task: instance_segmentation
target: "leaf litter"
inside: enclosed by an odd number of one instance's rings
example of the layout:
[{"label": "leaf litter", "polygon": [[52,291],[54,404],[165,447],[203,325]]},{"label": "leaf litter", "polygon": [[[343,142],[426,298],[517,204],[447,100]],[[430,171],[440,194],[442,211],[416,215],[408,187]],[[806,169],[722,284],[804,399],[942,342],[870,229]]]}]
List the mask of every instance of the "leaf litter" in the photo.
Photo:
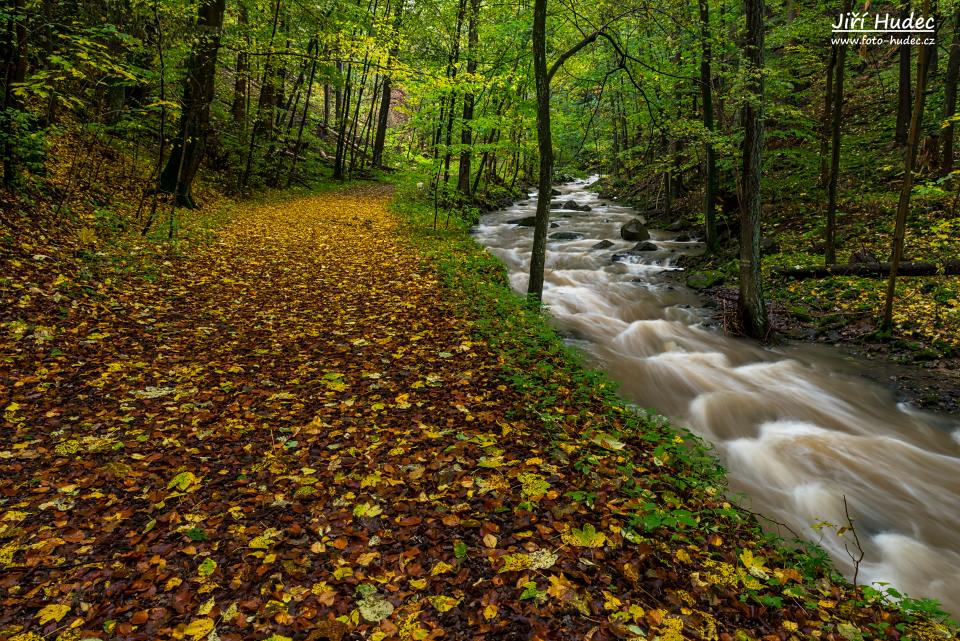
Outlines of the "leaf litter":
[{"label": "leaf litter", "polygon": [[[88,283],[77,269],[19,271],[2,283],[4,387],[0,402],[0,637],[19,641],[101,639],[311,640],[332,639],[737,639],[852,638],[866,630],[906,630],[918,638],[940,638],[946,628],[905,621],[877,602],[850,609],[851,589],[797,571],[795,558],[760,541],[737,517],[716,489],[668,483],[670,453],[608,424],[584,434],[548,435],[522,394],[505,383],[503,359],[478,337],[428,263],[403,239],[382,187],[371,187],[240,209],[212,243],[160,262],[150,279],[131,275]],[[558,412],[577,413],[573,398],[557,399]]]}]

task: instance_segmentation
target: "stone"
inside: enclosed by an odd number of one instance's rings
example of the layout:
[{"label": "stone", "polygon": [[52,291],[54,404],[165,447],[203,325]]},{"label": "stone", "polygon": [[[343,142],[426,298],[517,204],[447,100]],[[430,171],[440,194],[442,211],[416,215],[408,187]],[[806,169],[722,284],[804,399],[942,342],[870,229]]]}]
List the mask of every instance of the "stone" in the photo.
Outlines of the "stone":
[{"label": "stone", "polygon": [[624,240],[633,241],[641,241],[648,240],[650,237],[649,233],[640,219],[634,219],[621,227],[621,236]]},{"label": "stone", "polygon": [[559,232],[551,234],[548,238],[551,240],[564,240],[568,241],[573,240],[578,240],[583,238],[583,234],[575,232]]}]

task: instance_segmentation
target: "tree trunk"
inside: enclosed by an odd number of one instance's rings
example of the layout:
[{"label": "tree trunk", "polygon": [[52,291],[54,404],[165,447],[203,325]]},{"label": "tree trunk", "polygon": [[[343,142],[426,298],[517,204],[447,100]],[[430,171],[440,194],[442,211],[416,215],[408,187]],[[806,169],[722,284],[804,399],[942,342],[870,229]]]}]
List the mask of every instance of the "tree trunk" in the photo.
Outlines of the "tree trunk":
[{"label": "tree trunk", "polygon": [[[833,110],[831,121],[831,159],[828,183],[828,199],[826,217],[825,252],[825,264],[832,264],[836,262],[836,217],[838,184],[840,157],[841,129],[844,101],[844,81],[846,52],[846,44],[836,44],[836,67],[834,73],[834,96],[831,102]],[[843,7],[844,16],[852,10],[852,0],[845,0]]]},{"label": "tree trunk", "polygon": [[[390,51],[387,66],[382,83],[380,108],[378,116],[372,154],[372,168],[383,168],[383,152],[385,144],[385,138],[389,120],[389,116],[392,98],[392,83],[390,66],[400,52],[395,45]],[[402,16],[404,3],[402,0],[397,2],[393,25],[394,31],[393,37],[396,38],[402,24]]]},{"label": "tree trunk", "polygon": [[826,77],[824,99],[824,106],[820,130],[820,166],[818,182],[819,186],[827,186],[829,181],[829,161],[828,154],[830,147],[830,136],[833,111],[832,104],[834,93],[833,83],[834,83],[838,46],[832,44],[826,71]]},{"label": "tree trunk", "polygon": [[[899,47],[899,69],[898,102],[895,135],[895,143],[900,146],[906,144],[911,117],[911,45],[902,43]],[[900,15],[906,17],[909,13],[910,4],[909,2],[904,5]]]},{"label": "tree trunk", "polygon": [[[473,118],[475,97],[472,91],[468,91],[464,96],[461,131],[461,143],[463,147],[461,151],[458,174],[458,191],[465,196],[470,196],[471,161],[472,129],[471,122]],[[476,73],[478,50],[478,23],[480,7],[480,0],[470,0],[470,14],[468,22],[467,72],[471,77],[470,82],[472,82],[472,75]]]},{"label": "tree trunk", "polygon": [[[960,76],[960,10],[954,16],[953,23],[954,31],[948,59],[946,75],[944,82],[944,105],[943,120],[948,121],[956,114],[957,88],[958,76]],[[950,122],[943,128],[942,137],[943,142],[940,171],[943,176],[953,171],[954,151],[954,123]]]},{"label": "tree trunk", "polygon": [[[16,129],[19,125],[9,122],[13,111],[22,109],[21,101],[13,91],[13,85],[24,82],[26,76],[28,47],[26,17],[24,13],[24,0],[8,0],[9,11],[4,42],[4,60],[3,111],[0,115],[0,123],[7,132],[17,135]],[[4,162],[3,182],[5,186],[10,186],[16,179],[20,164],[15,147],[8,139],[0,150],[0,157]]]},{"label": "tree trunk", "polygon": [[[712,134],[714,127],[712,84],[712,50],[708,0],[698,0],[702,54],[700,68],[700,82],[703,124],[708,136]],[[716,161],[714,147],[708,139],[705,145],[704,170],[704,211],[707,251],[715,252],[718,247],[715,206],[717,188]]]},{"label": "tree trunk", "polygon": [[[236,64],[233,101],[231,107],[231,113],[235,123],[244,125],[246,120],[246,110],[250,65],[248,52],[244,49],[238,52]],[[250,36],[248,26],[248,10],[242,1],[238,6],[238,26],[244,33],[244,38],[242,46],[249,48],[250,44]]]},{"label": "tree trunk", "polygon": [[210,106],[214,97],[214,82],[225,8],[225,0],[202,0],[198,6],[197,40],[190,58],[184,83],[179,134],[160,179],[160,191],[175,194],[176,200],[184,206],[195,207],[191,193],[192,183],[202,159],[209,130]]},{"label": "tree trunk", "polygon": [[742,331],[753,338],[764,339],[768,337],[769,325],[763,293],[760,261],[761,173],[764,124],[763,120],[764,82],[762,74],[764,59],[764,34],[763,29],[764,11],[763,0],[745,0],[746,30],[746,52],[749,78],[748,89],[753,95],[744,108],[743,163],[741,197],[740,265],[738,315]]},{"label": "tree trunk", "polygon": [[[882,323],[882,328],[886,331],[892,330],[892,319],[897,273],[902,259],[905,235],[906,220],[908,215],[913,181],[913,171],[922,122],[930,46],[922,45],[918,57],[916,90],[904,157],[904,173],[898,205],[892,252],[891,264]],[[929,14],[929,0],[924,0],[923,16]]]},{"label": "tree trunk", "polygon": [[252,160],[258,135],[264,121],[263,109],[269,106],[271,113],[267,115],[267,121],[272,123],[272,84],[271,62],[273,45],[278,25],[281,5],[281,0],[275,0],[271,34],[261,82],[261,88],[258,103],[256,120],[251,130],[244,172],[240,182],[241,187],[247,187],[252,169]]},{"label": "tree trunk", "polygon": [[[772,273],[775,277],[794,280],[821,279],[833,276],[882,277],[889,277],[892,270],[892,262],[878,262],[861,264],[843,265],[832,264],[820,266],[774,269]],[[934,263],[926,262],[903,262],[898,265],[897,277],[915,277],[945,275],[960,275],[960,260],[951,260],[939,265]]]},{"label": "tree trunk", "polygon": [[527,292],[529,296],[539,301],[542,297],[546,248],[546,237],[548,228],[553,156],[550,111],[550,80],[548,76],[546,60],[546,10],[547,0],[534,0],[532,38],[533,62],[537,101],[537,128],[539,157],[538,191],[533,245],[531,254],[529,279]]},{"label": "tree trunk", "polygon": [[[449,103],[447,111],[447,118],[445,136],[445,152],[443,162],[443,182],[448,184],[450,172],[451,151],[454,120],[457,98],[457,90],[452,90],[449,96]],[[460,0],[455,31],[450,54],[448,68],[448,77],[452,80],[456,78],[460,52],[460,43],[462,28],[466,10],[466,0]]]}]

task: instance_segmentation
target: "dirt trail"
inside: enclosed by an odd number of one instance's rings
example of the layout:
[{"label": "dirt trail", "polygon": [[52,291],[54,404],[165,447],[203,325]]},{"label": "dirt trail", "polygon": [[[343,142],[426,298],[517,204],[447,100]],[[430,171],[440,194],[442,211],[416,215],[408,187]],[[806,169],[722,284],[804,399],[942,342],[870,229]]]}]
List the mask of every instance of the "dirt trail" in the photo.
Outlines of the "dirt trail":
[{"label": "dirt trail", "polygon": [[[665,538],[625,537],[630,511],[657,494],[654,460],[650,443],[550,444],[541,426],[525,412],[525,401],[503,383],[500,359],[474,338],[433,274],[400,238],[381,187],[242,209],[212,243],[183,258],[162,263],[151,276],[80,285],[81,274],[30,266],[30,251],[6,258],[10,277],[0,289],[4,311],[0,445],[0,639],[291,639],[630,638],[639,636],[724,638],[738,628],[779,638],[835,620],[819,604],[780,610],[739,603],[739,585],[761,589],[751,573],[799,583],[798,571],[773,568],[774,558],[746,556],[718,533]],[[593,447],[592,470],[573,470],[580,447]],[[683,495],[669,492],[665,504],[682,507]],[[701,509],[725,510],[721,496]]]}]

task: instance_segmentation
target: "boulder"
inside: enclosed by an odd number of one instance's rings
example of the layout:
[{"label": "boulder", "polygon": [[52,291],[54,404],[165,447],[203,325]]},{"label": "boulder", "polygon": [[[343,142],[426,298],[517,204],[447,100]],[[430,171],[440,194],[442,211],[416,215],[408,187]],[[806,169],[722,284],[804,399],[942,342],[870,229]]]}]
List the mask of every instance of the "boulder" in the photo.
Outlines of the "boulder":
[{"label": "boulder", "polygon": [[557,196],[561,195],[561,192],[559,190],[555,189],[551,189],[551,192],[550,192],[552,196]]},{"label": "boulder", "polygon": [[559,232],[548,235],[549,240],[563,240],[567,241],[574,240],[578,240],[583,238],[583,234],[575,232]]},{"label": "boulder", "polygon": [[522,227],[534,227],[536,222],[536,216],[529,216],[524,218],[512,219],[507,221],[508,224],[513,224]]},{"label": "boulder", "polygon": [[607,249],[614,246],[614,243],[608,240],[602,240],[591,247],[592,250],[600,250]]},{"label": "boulder", "polygon": [[624,240],[633,241],[641,241],[648,240],[650,237],[649,233],[640,219],[634,219],[621,227],[621,236]]},{"label": "boulder", "polygon": [[615,253],[611,258],[612,262],[617,262],[628,261],[632,258],[637,258],[644,257],[645,254],[660,249],[653,243],[648,241],[644,241],[639,243],[629,250]]},{"label": "boulder", "polygon": [[681,220],[677,220],[665,227],[665,231],[674,232],[679,232],[685,228],[685,224]]},{"label": "boulder", "polygon": [[569,200],[564,202],[562,206],[565,209],[577,211],[581,211],[586,212],[591,211],[591,207],[588,205],[582,205],[573,200]]},{"label": "boulder", "polygon": [[683,233],[672,239],[677,242],[689,242],[692,240],[690,235],[686,233]]}]

